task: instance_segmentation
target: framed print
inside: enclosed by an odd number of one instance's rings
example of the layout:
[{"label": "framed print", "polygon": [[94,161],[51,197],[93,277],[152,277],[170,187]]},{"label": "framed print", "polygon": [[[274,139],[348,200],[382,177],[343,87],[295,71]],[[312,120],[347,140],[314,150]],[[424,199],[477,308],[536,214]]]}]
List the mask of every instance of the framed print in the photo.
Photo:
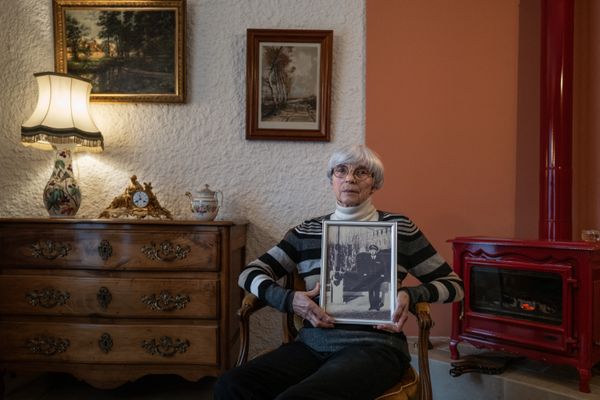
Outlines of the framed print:
[{"label": "framed print", "polygon": [[55,71],[85,78],[92,82],[91,101],[181,103],[185,101],[185,16],[186,0],[53,0],[55,56]]},{"label": "framed print", "polygon": [[396,307],[397,266],[396,259],[397,227],[396,222],[367,222],[323,221],[322,263],[320,305],[338,323],[367,324],[371,325],[391,323],[393,313]]},{"label": "framed print", "polygon": [[281,30],[247,29],[247,78],[246,139],[329,141],[330,117],[331,78],[333,30]]}]

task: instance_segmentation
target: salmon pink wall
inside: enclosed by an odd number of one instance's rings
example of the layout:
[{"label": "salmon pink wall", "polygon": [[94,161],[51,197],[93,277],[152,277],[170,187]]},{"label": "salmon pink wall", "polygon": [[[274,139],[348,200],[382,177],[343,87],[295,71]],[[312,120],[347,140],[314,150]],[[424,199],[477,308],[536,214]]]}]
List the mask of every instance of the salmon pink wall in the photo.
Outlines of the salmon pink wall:
[{"label": "salmon pink wall", "polygon": [[[367,8],[366,144],[380,154],[386,167],[385,187],[374,196],[377,208],[405,213],[414,220],[448,261],[452,260],[451,245],[446,241],[457,236],[474,235],[514,237],[515,229],[518,39],[519,0],[438,0],[418,1],[410,0],[380,1],[368,0]],[[436,324],[432,335],[450,336],[450,306],[436,305],[433,311]]]},{"label": "salmon pink wall", "polygon": [[600,76],[599,72],[600,68],[600,2],[596,0],[576,0],[575,5],[574,91],[573,120],[573,167],[574,171],[573,186],[573,233],[574,239],[579,239],[581,229],[600,229],[600,156]]}]

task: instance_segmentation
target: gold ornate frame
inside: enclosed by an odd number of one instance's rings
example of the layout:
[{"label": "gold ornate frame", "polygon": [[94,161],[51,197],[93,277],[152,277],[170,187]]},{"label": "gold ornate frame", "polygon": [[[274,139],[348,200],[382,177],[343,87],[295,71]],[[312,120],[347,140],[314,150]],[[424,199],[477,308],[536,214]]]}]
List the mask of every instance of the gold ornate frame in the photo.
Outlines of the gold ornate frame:
[{"label": "gold ornate frame", "polygon": [[[247,56],[246,97],[247,101],[246,116],[246,139],[321,141],[330,141],[330,107],[331,87],[333,30],[286,30],[264,29],[247,29]],[[316,117],[314,122],[304,124],[280,120],[276,123],[266,122],[261,117],[263,72],[261,68],[261,47],[263,43],[267,46],[278,44],[283,47],[296,48],[312,46],[317,49],[318,57],[316,63],[318,70],[315,74],[318,82],[314,95],[316,105],[313,111],[310,103],[304,102],[299,104],[310,105],[310,113],[314,113]]]},{"label": "gold ornate frame", "polygon": [[68,70],[66,30],[66,10],[93,11],[167,11],[171,10],[175,13],[174,62],[174,70],[171,74],[174,80],[173,90],[159,91],[150,93],[133,91],[97,92],[93,91],[90,97],[91,101],[112,102],[145,102],[168,103],[184,103],[186,97],[185,50],[186,0],[53,0],[55,60],[55,71],[76,75],[78,74]]}]

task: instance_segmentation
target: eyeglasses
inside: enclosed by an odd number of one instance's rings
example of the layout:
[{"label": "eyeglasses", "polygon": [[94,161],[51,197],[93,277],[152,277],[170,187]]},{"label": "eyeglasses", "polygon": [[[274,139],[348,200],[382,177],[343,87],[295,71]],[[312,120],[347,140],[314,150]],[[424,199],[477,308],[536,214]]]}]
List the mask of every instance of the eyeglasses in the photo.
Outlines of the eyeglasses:
[{"label": "eyeglasses", "polygon": [[337,178],[343,179],[352,171],[352,174],[356,180],[361,181],[366,179],[369,177],[373,177],[374,174],[365,167],[358,167],[355,169],[351,170],[347,165],[341,164],[334,167],[332,171],[333,175]]}]

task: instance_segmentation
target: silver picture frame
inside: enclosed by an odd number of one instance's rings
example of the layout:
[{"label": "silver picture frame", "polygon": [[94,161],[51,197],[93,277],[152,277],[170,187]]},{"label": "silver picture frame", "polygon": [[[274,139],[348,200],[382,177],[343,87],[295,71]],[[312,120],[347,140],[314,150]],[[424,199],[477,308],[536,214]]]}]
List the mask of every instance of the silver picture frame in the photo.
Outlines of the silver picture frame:
[{"label": "silver picture frame", "polygon": [[319,304],[337,323],[373,325],[391,323],[397,300],[397,224],[393,222],[378,222],[323,221],[321,286]]}]

